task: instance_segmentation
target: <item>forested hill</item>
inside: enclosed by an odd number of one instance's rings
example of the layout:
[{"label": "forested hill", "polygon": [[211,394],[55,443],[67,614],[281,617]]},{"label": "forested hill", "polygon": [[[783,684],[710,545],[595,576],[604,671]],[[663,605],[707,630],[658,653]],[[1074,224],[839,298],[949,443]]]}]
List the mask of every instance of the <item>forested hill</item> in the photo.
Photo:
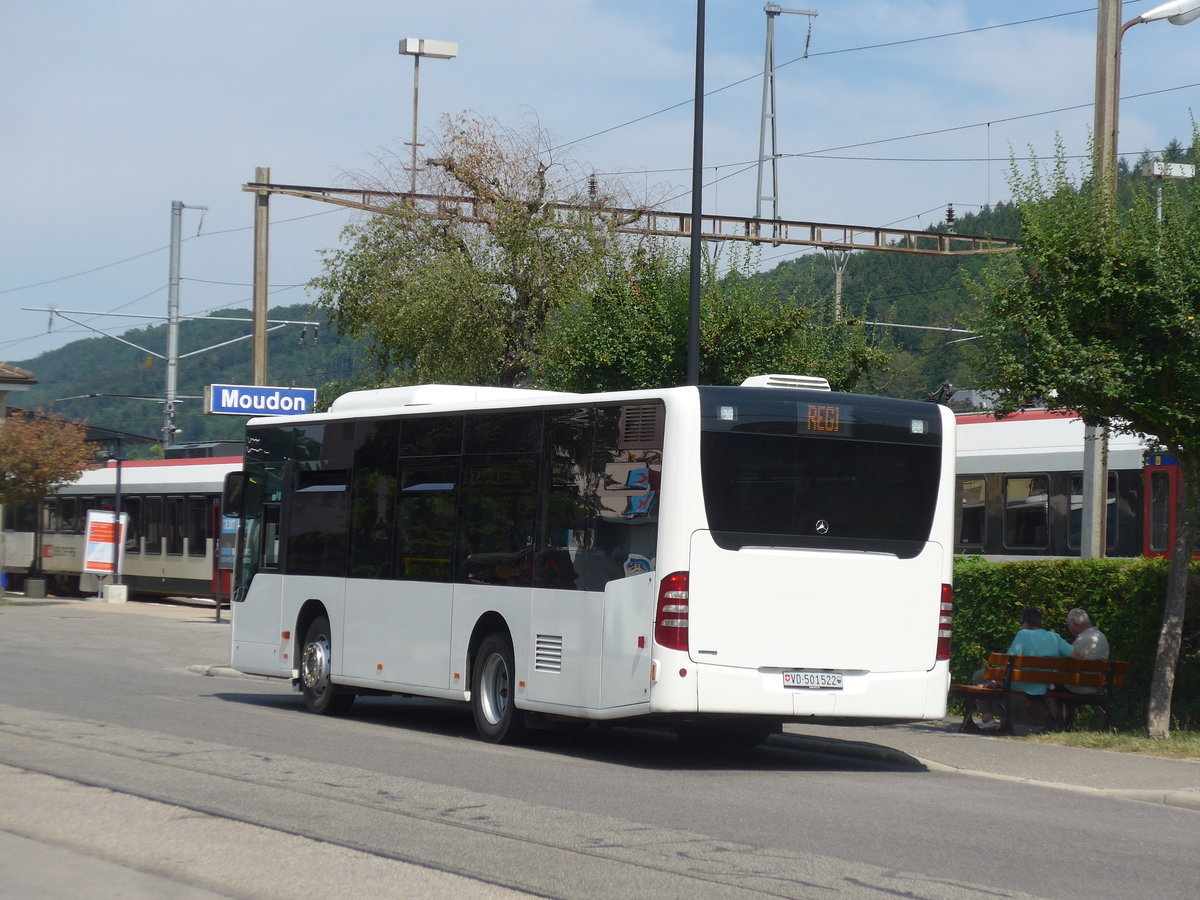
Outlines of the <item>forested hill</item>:
[{"label": "forested hill", "polygon": [[[851,253],[843,275],[842,314],[874,322],[961,328],[976,304],[966,288],[964,274],[977,275],[987,263],[987,255],[941,257],[893,252],[857,251]],[[970,342],[950,343],[968,335],[890,327],[879,332],[893,341],[897,350],[891,374],[872,388],[897,397],[922,398],[947,380],[964,387],[973,386]],[[809,254],[760,275],[773,282],[778,297],[831,301],[835,289],[833,268],[823,254]],[[1015,239],[1020,236],[1018,214],[1014,205],[1003,203],[958,216],[952,231],[965,235]],[[948,231],[945,224],[931,230]]]},{"label": "forested hill", "polygon": [[[39,383],[27,392],[10,396],[10,404],[23,408],[52,412],[107,428],[153,437],[161,436],[166,375],[165,361],[110,338],[93,336],[14,364],[31,372]],[[186,442],[241,438],[245,418],[203,414],[203,388],[213,383],[251,384],[251,343],[249,339],[190,356],[186,355],[251,333],[248,311],[218,317],[180,322],[177,394],[184,398],[177,407],[176,426],[183,429],[177,440]],[[292,324],[268,335],[268,383],[276,386],[321,387],[329,382],[352,380],[361,353],[355,345],[322,326],[316,334]],[[124,332],[122,338],[160,354],[166,353],[167,329],[165,324]],[[269,319],[325,322],[325,316],[304,304],[270,309]],[[93,393],[101,396],[66,400]]]}]

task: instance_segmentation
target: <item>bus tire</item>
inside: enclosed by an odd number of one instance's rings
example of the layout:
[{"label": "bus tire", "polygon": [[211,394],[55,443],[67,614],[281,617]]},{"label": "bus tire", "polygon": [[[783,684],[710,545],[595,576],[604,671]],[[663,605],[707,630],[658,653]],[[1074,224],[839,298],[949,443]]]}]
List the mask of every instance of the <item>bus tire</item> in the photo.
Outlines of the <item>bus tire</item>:
[{"label": "bus tire", "polygon": [[332,663],[332,649],[331,630],[327,617],[319,616],[311,622],[307,630],[301,652],[300,683],[305,706],[309,711],[321,715],[342,715],[349,710],[355,699],[355,694],[337,686],[331,681]]},{"label": "bus tire", "polygon": [[482,738],[492,743],[516,743],[524,737],[527,731],[524,715],[514,704],[516,685],[514,655],[511,641],[505,633],[497,632],[488,635],[480,644],[472,669],[471,706],[477,731]]}]

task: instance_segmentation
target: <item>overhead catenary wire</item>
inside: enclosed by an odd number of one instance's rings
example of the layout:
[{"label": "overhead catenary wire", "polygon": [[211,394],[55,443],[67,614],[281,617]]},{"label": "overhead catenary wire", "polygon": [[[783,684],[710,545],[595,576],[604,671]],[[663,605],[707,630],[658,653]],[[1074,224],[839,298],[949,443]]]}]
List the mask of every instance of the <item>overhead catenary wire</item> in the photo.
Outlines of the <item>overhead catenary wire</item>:
[{"label": "overhead catenary wire", "polygon": [[[1087,13],[1096,11],[1094,6],[1088,8],[1006,23],[1001,23],[975,28],[857,47],[811,53],[806,50],[805,55],[779,64],[776,68],[782,68],[808,58],[823,57],[922,42],[1028,24]],[[563,143],[549,149],[553,152],[569,147],[691,104],[693,100],[689,98],[658,110]],[[762,72],[756,72],[745,77],[705,92],[706,98],[761,77]]]}]

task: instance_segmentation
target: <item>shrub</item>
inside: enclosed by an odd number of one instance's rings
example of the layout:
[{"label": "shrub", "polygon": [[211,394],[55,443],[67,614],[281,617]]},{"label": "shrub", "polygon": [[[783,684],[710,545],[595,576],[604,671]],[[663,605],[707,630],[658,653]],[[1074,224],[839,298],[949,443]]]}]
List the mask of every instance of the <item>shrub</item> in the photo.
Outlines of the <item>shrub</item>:
[{"label": "shrub", "polygon": [[[1006,650],[1020,624],[1021,611],[1028,605],[1042,610],[1045,627],[1071,639],[1065,614],[1073,607],[1084,608],[1109,641],[1112,658],[1128,660],[1132,668],[1124,686],[1116,691],[1112,710],[1115,728],[1144,728],[1166,588],[1167,563],[1160,559],[1051,559],[1031,561],[990,562],[978,556],[956,559],[954,630],[951,669],[954,682],[967,682],[991,652]],[[1197,620],[1197,570],[1195,562],[1190,582],[1182,648],[1173,694],[1172,713],[1177,728],[1200,729],[1200,624]]]}]

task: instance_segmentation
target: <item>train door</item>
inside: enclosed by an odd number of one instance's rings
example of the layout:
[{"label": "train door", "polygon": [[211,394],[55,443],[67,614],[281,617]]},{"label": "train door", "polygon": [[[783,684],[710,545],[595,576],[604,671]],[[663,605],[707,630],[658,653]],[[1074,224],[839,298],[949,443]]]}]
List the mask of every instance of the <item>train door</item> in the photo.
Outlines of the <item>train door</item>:
[{"label": "train door", "polygon": [[1175,537],[1176,506],[1178,490],[1177,485],[1177,470],[1174,457],[1154,454],[1147,457],[1147,464],[1144,469],[1145,486],[1144,497],[1144,509],[1143,552],[1146,556],[1159,557],[1168,555]]}]

